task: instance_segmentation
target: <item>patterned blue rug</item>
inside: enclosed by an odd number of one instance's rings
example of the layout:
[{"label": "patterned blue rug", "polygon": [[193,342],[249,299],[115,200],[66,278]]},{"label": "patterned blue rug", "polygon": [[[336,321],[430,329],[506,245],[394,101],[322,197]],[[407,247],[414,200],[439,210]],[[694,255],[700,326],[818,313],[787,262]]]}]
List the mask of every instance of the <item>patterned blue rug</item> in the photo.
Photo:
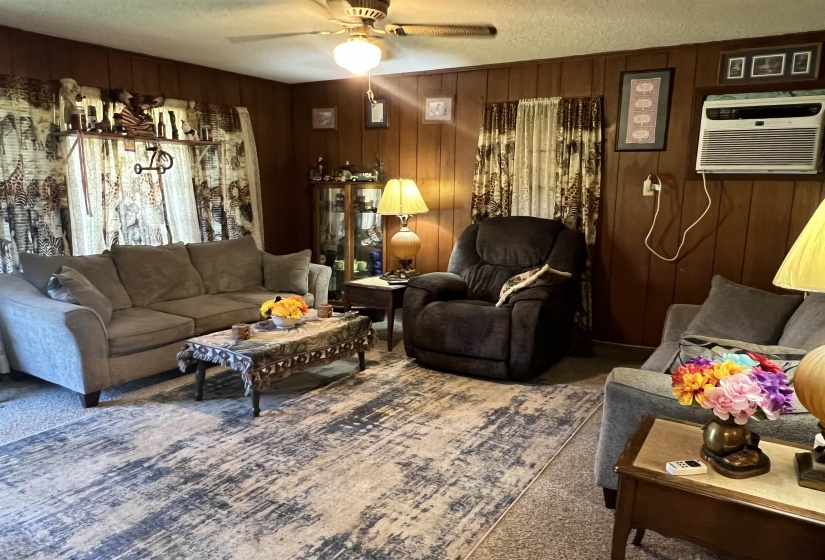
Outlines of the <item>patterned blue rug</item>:
[{"label": "patterned blue rug", "polygon": [[372,353],[380,358],[360,374],[353,362],[341,362],[304,375],[316,385],[295,389],[276,388],[262,397],[262,416],[253,420],[240,376],[227,372],[208,378],[204,402],[193,401],[193,384],[144,400],[123,403],[96,414],[0,447],[0,558],[153,559],[447,559],[462,559],[603,400],[600,389],[569,386],[509,384],[433,372],[389,354]]}]

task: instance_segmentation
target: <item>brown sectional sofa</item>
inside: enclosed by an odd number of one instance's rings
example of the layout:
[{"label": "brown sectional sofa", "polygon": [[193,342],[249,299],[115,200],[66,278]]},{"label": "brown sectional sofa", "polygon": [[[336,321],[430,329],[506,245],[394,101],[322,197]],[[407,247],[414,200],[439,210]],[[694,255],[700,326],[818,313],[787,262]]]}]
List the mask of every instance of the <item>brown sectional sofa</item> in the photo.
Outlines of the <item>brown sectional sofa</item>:
[{"label": "brown sectional sofa", "polygon": [[[301,272],[301,253],[289,258],[269,256],[258,250],[250,237],[240,239],[199,244],[175,244],[158,247],[140,246],[116,246],[104,255],[47,257],[21,254],[22,273],[0,275],[0,327],[11,367],[80,393],[85,406],[96,406],[101,389],[176,368],[176,355],[186,338],[227,328],[235,323],[257,321],[261,303],[278,295],[284,296],[299,292],[276,292],[265,289],[264,276],[271,287],[272,277],[283,271],[293,282],[306,277],[306,290],[300,294],[311,307],[326,303],[331,269],[310,263],[308,272]],[[112,319],[106,324],[98,313],[89,308],[53,300],[47,295],[46,286],[52,274],[63,265],[78,271],[109,299],[113,307]],[[273,266],[289,267],[291,263],[298,263],[292,270],[272,271]]]}]

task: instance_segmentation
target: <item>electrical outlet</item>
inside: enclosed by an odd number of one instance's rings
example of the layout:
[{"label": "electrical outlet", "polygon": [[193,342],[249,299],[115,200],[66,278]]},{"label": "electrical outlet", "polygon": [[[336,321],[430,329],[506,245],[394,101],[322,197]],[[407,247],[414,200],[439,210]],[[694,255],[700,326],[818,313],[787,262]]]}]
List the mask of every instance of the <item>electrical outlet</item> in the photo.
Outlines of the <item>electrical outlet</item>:
[{"label": "electrical outlet", "polygon": [[643,196],[654,196],[655,192],[652,182],[650,179],[646,179],[643,183]]}]

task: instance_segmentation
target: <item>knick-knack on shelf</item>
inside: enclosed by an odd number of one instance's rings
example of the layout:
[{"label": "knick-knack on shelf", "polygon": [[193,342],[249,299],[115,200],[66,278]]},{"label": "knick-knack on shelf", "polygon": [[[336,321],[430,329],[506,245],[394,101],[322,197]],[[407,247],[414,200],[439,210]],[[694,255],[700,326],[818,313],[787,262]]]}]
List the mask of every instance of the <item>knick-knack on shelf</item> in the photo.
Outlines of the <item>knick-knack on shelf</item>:
[{"label": "knick-knack on shelf", "polygon": [[174,113],[172,110],[168,111],[170,126],[171,126],[172,138],[176,140],[179,139],[179,132],[176,123]]}]

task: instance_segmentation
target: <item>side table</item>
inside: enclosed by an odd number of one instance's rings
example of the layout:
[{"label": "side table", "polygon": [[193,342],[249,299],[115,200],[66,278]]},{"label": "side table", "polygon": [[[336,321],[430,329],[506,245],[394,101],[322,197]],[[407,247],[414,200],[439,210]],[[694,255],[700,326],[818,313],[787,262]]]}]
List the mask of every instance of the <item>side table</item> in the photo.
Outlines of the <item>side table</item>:
[{"label": "side table", "polygon": [[644,417],[628,443],[616,466],[620,478],[612,544],[612,560],[624,559],[628,536],[635,529],[634,545],[640,545],[647,528],[668,537],[689,541],[718,553],[727,558],[746,560],[825,559],[825,495],[819,491],[801,487],[797,483],[794,464],[795,454],[805,446],[763,438],[759,445],[771,460],[771,472],[745,480],[728,479],[709,469],[706,474],[687,476],[671,476],[664,467],[670,461],[697,458],[702,444],[702,426],[648,415]]},{"label": "side table", "polygon": [[393,343],[393,331],[395,310],[402,307],[407,284],[389,284],[378,277],[369,277],[345,282],[345,310],[349,310],[353,306],[376,307],[385,309],[387,314],[387,339],[388,351],[392,351]]}]

